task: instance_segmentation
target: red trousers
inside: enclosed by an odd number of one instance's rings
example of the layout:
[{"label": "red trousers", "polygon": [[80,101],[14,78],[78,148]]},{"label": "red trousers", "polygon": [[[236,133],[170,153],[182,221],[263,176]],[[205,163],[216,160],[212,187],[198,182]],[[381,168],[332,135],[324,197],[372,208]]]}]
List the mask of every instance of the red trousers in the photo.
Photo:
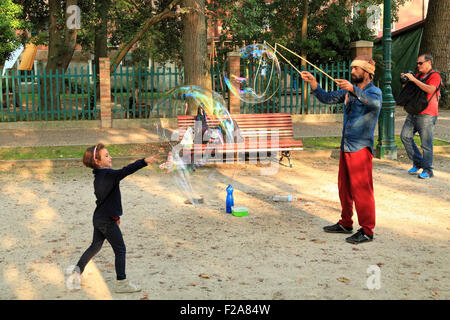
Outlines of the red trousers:
[{"label": "red trousers", "polygon": [[356,152],[344,152],[341,150],[340,155],[338,179],[339,196],[342,208],[340,224],[345,227],[350,228],[353,224],[352,215],[353,217],[353,203],[355,203],[356,210],[359,224],[368,235],[373,235],[373,229],[375,226],[375,204],[373,188],[372,168],[373,168],[372,162],[373,156],[368,148],[364,148]]}]

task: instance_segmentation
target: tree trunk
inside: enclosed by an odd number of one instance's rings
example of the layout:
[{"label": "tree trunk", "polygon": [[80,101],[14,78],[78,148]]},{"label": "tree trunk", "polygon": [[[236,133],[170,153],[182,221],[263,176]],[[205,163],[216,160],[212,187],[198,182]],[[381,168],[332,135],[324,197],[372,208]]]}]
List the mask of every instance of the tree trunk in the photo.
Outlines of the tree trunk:
[{"label": "tree trunk", "polygon": [[107,37],[108,15],[109,9],[111,4],[111,0],[100,0],[102,1],[97,0],[95,3],[95,9],[99,17],[99,21],[97,23],[95,27],[94,52],[94,57],[95,55],[94,61],[96,68],[97,66],[96,73],[98,75],[99,58],[108,56],[107,43]]},{"label": "tree trunk", "polygon": [[[192,10],[183,17],[183,53],[184,75],[184,83],[186,84],[199,86],[211,90],[211,85],[210,62],[208,56],[206,27],[205,10],[205,0],[184,0],[183,3],[185,7],[195,8]],[[189,104],[188,114],[194,114],[197,110],[195,105]]]},{"label": "tree trunk", "polygon": [[450,108],[450,61],[450,15],[447,13],[450,12],[450,0],[429,0],[427,16],[424,26],[420,49],[420,54],[430,53],[433,57],[433,68],[438,70],[442,77],[443,83],[446,88],[445,92],[441,89],[441,99],[439,103],[439,107]]},{"label": "tree trunk", "polygon": [[[77,35],[77,30],[67,28],[66,24],[67,18],[66,9],[72,5],[77,5],[78,0],[67,0],[64,12],[61,12],[62,2],[61,0],[48,0],[50,16],[48,54],[46,69],[47,76],[51,73],[53,76],[58,70],[58,74],[60,74],[67,69],[72,58],[75,50]],[[61,81],[58,81],[58,87],[55,77],[41,80],[41,108],[47,111],[55,110],[59,108],[59,96],[57,95],[58,89],[61,89]],[[60,24],[61,14],[66,19],[62,19],[64,24]]]},{"label": "tree trunk", "polygon": [[[94,64],[96,68],[95,71],[96,73],[95,75],[98,79],[99,73],[99,59],[103,57],[108,57],[107,41],[108,21],[108,14],[111,4],[111,0],[97,0],[95,3],[95,9],[98,15],[99,19],[95,27],[94,50]],[[100,84],[97,80],[96,95],[99,100],[100,94]]]}]

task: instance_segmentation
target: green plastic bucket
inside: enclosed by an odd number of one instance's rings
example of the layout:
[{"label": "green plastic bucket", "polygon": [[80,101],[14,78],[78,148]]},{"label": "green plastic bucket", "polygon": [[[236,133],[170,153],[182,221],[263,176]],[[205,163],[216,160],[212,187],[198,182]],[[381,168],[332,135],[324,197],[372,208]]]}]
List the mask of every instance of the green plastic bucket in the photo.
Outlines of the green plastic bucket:
[{"label": "green plastic bucket", "polygon": [[247,216],[248,214],[248,208],[246,207],[232,207],[232,214],[235,216]]}]

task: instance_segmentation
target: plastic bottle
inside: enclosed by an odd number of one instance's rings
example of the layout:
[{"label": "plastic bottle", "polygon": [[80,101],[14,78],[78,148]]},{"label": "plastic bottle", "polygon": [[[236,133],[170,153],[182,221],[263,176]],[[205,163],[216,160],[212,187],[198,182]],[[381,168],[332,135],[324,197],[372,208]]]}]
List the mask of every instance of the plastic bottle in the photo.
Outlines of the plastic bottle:
[{"label": "plastic bottle", "polygon": [[232,208],[234,205],[233,192],[233,188],[230,183],[226,189],[227,193],[226,204],[226,213],[232,213]]},{"label": "plastic bottle", "polygon": [[273,201],[280,202],[289,202],[296,201],[298,200],[297,196],[293,195],[276,195],[274,196],[273,197]]},{"label": "plastic bottle", "polygon": [[173,170],[175,166],[174,163],[174,158],[173,160],[172,152],[169,152],[168,157],[167,164],[166,162],[167,168],[170,172],[171,171]]}]

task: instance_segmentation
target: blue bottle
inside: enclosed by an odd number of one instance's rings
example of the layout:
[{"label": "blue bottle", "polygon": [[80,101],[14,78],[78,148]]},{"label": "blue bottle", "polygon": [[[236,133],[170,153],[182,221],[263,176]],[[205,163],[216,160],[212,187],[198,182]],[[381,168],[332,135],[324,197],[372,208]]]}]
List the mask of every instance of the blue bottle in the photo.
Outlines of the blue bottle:
[{"label": "blue bottle", "polygon": [[226,189],[227,193],[226,204],[226,213],[232,213],[232,208],[234,205],[233,192],[233,188],[230,183]]}]

